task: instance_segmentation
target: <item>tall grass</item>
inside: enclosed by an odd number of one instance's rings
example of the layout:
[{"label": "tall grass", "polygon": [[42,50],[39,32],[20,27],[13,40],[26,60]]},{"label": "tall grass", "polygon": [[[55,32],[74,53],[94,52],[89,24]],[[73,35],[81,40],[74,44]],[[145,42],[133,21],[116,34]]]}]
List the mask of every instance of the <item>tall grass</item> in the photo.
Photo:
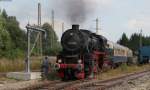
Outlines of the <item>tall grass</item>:
[{"label": "tall grass", "polygon": [[[18,59],[10,60],[3,58],[4,59],[0,59],[0,72],[11,72],[20,71],[24,71],[25,69],[25,63],[24,59]],[[31,60],[31,70],[40,70],[41,62],[42,62],[42,58],[40,57],[32,57]]]},{"label": "tall grass", "polygon": [[115,69],[112,69],[107,72],[103,72],[96,75],[96,78],[102,80],[113,78],[120,76],[122,76],[128,74],[142,71],[146,70],[150,70],[150,64],[148,64],[140,66],[135,65],[129,66],[128,66],[125,64],[124,64],[119,67]]}]

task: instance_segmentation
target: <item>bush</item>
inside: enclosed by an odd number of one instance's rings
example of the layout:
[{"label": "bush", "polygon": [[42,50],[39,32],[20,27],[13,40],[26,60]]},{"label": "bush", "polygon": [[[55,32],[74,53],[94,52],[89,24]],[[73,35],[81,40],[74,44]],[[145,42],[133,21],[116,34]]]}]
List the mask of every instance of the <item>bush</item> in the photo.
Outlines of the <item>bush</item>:
[{"label": "bush", "polygon": [[11,50],[7,53],[6,59],[7,58],[13,60],[16,58],[24,58],[25,56],[24,52],[22,50],[18,49],[13,49]]}]

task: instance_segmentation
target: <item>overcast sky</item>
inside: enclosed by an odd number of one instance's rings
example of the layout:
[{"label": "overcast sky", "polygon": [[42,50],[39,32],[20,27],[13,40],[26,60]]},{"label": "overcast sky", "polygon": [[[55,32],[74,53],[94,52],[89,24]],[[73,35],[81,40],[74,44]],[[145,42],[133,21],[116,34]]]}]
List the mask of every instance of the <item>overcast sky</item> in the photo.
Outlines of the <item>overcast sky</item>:
[{"label": "overcast sky", "polygon": [[[95,19],[98,17],[100,21],[99,25],[101,30],[100,32],[110,40],[116,42],[121,36],[124,31],[129,37],[132,33],[138,32],[139,34],[141,27],[144,35],[150,35],[150,0],[85,0],[83,1],[87,1],[87,3],[88,7],[85,7],[89,10],[88,15],[85,22],[81,24],[81,27],[86,29],[90,29],[91,31],[95,32]],[[42,7],[42,23],[45,22],[51,22],[51,10],[54,9],[55,13],[55,31],[60,38],[61,34],[61,23],[64,22],[65,24],[65,29],[70,28],[71,26],[69,22],[67,20],[65,14],[66,12],[63,11],[63,4],[58,2],[64,0],[11,0],[13,1],[6,0],[4,3],[4,0],[0,2],[0,7],[1,9],[5,8],[8,13],[8,15],[16,16],[18,21],[20,22],[20,25],[23,29],[28,22],[32,24],[36,24],[37,22],[37,3],[41,1]]]}]

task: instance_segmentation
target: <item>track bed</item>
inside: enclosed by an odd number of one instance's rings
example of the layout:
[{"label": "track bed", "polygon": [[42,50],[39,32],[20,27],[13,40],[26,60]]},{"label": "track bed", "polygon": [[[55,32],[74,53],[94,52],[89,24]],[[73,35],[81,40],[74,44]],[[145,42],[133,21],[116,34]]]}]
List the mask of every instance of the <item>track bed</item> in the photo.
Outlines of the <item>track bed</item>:
[{"label": "track bed", "polygon": [[109,89],[118,85],[120,85],[131,80],[135,80],[144,76],[150,76],[150,70],[146,71],[145,71],[131,74],[115,78],[107,80],[81,80],[66,82],[62,82],[58,83],[50,84],[48,86],[37,89],[40,90],[105,90]]}]

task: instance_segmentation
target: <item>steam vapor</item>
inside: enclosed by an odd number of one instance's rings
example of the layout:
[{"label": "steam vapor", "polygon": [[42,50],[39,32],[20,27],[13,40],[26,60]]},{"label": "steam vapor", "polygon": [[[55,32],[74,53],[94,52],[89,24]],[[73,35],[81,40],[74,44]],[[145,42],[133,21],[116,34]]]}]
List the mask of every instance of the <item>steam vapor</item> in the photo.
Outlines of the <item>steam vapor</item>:
[{"label": "steam vapor", "polygon": [[64,0],[65,9],[66,15],[71,23],[74,24],[83,23],[86,19],[88,13],[86,9],[86,5],[87,6],[85,1],[83,0]]},{"label": "steam vapor", "polygon": [[87,4],[87,0],[55,0],[54,3],[55,6],[58,6],[56,7],[60,14],[61,11],[61,15],[65,15],[65,17],[70,24],[81,24],[87,19],[89,12],[88,6],[89,8],[90,6],[88,2]]}]

